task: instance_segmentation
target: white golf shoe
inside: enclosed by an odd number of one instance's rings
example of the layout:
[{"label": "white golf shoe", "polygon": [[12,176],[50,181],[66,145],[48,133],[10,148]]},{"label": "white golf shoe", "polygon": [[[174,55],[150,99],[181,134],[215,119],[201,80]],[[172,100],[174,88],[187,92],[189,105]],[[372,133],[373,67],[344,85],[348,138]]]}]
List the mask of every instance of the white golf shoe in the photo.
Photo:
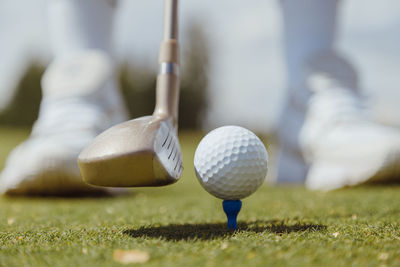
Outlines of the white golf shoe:
[{"label": "white golf shoe", "polygon": [[277,183],[304,183],[308,189],[330,190],[367,183],[400,181],[400,130],[370,121],[357,90],[357,79],[355,73],[346,61],[334,54],[326,53],[315,57],[308,62],[307,69],[309,71],[305,85],[306,90],[302,90],[303,95],[292,96],[287,104],[281,120],[280,135],[282,146],[278,167]]},{"label": "white golf shoe", "polygon": [[77,157],[81,150],[92,141],[94,137],[112,125],[127,119],[127,113],[119,91],[115,82],[112,63],[108,56],[100,51],[94,50],[77,53],[64,58],[56,59],[47,69],[42,79],[43,97],[41,104],[39,116],[28,139],[13,150],[8,157],[5,167],[0,176],[0,192],[7,194],[42,194],[46,195],[75,194],[104,191],[104,189],[90,186],[82,182],[77,163]]}]

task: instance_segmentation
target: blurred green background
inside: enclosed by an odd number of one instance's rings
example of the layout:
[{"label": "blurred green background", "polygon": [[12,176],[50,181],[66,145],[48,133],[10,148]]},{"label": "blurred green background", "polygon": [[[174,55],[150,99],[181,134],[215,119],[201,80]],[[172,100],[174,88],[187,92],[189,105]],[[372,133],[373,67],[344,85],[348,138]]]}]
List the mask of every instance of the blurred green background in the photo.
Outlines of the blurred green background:
[{"label": "blurred green background", "polygon": [[[209,61],[209,50],[207,41],[203,30],[198,23],[193,22],[185,34],[186,38],[185,46],[181,52],[181,71],[180,114],[179,121],[181,129],[196,129],[201,127],[203,115],[207,108],[207,91],[208,81],[207,68]],[[155,104],[155,91],[157,71],[157,62],[153,65],[137,64],[130,62],[120,62],[119,67],[119,78],[120,86],[130,113],[131,118],[152,114]],[[28,68],[19,83],[13,100],[7,108],[0,112],[0,125],[26,127],[30,127],[37,118],[39,109],[40,101],[42,96],[40,84],[41,77],[45,70],[45,65],[38,60],[32,62]]]}]

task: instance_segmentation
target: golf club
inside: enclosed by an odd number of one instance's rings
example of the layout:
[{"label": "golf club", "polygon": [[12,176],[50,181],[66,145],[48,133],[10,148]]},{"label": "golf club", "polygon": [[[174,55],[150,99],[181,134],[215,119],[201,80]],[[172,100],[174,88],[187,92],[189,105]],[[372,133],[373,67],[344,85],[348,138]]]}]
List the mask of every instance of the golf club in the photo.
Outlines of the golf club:
[{"label": "golf club", "polygon": [[182,155],[177,135],[178,123],[179,81],[179,55],[178,34],[178,0],[165,0],[164,29],[164,36],[160,47],[159,64],[159,73],[157,78],[156,97],[156,103],[153,115],[142,117],[119,124],[108,129],[95,138],[93,142],[80,153],[78,160],[79,168],[84,181],[90,184],[100,186],[123,187],[158,186],[174,183],[180,178],[182,171]]}]

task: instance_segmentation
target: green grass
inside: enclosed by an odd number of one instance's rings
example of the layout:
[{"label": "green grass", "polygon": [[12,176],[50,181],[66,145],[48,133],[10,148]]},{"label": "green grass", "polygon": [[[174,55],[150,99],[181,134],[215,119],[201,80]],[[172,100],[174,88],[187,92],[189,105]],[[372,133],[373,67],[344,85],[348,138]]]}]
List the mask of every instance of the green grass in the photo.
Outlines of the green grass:
[{"label": "green grass", "polygon": [[[304,266],[316,265],[337,266],[349,265],[360,266],[383,266],[400,265],[400,187],[365,187],[342,190],[330,193],[310,192],[302,188],[269,187],[265,186],[243,202],[243,207],[239,216],[240,230],[236,232],[225,231],[225,216],[222,211],[221,201],[208,195],[197,182],[192,166],[194,150],[201,137],[198,133],[181,133],[185,164],[184,174],[181,181],[172,186],[148,189],[135,189],[130,196],[111,198],[0,198],[0,266],[122,266],[112,258],[116,249],[128,250],[135,249],[149,253],[150,259],[143,265],[154,266],[252,266],[281,265]],[[9,150],[28,134],[25,130],[0,128],[0,167],[4,161]]]}]

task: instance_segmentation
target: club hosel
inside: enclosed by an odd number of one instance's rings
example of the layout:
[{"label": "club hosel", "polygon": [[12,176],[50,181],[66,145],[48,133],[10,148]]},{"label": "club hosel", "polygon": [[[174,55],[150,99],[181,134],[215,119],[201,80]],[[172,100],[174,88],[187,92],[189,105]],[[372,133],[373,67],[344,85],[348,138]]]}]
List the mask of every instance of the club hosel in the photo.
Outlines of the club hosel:
[{"label": "club hosel", "polygon": [[177,75],[167,74],[159,74],[157,78],[156,101],[156,105],[154,113],[154,117],[155,116],[163,118],[172,117],[174,126],[177,127],[178,118],[178,114],[179,84],[179,78]]}]

